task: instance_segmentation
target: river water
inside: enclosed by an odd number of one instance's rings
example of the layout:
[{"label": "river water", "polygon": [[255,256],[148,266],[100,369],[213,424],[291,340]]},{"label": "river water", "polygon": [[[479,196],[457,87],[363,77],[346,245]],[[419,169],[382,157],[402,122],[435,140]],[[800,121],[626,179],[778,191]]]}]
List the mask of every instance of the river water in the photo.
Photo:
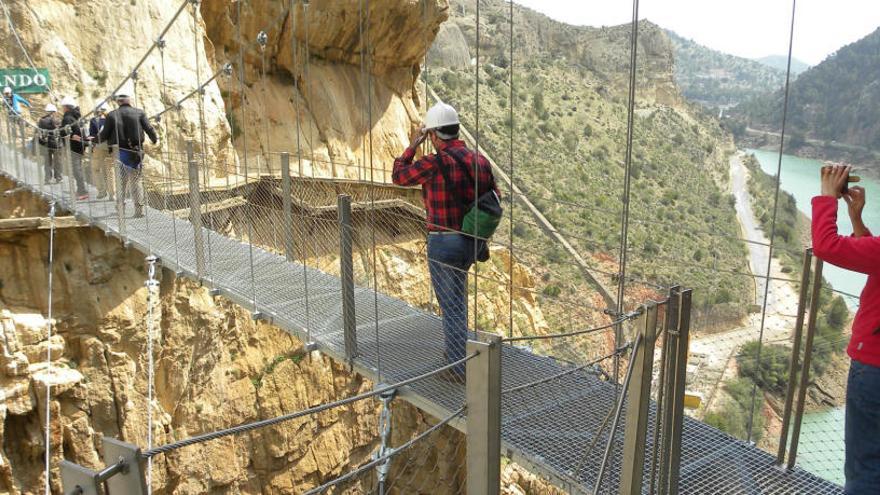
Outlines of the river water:
[{"label": "river water", "polygon": [[[844,442],[844,407],[805,414],[803,423],[797,463],[809,471],[828,480],[843,484]],[[810,199],[820,192],[819,172],[823,162],[783,154],[780,188],[793,195],[800,210],[811,217]],[[837,290],[858,296],[865,283],[866,276],[826,264],[823,273],[826,280]],[[860,185],[866,189],[867,205],[862,216],[866,224],[874,232],[880,232],[880,183],[863,177]],[[776,176],[779,153],[759,150],[747,150],[755,155],[764,171]],[[844,201],[839,202],[838,223],[841,234],[850,234],[852,230]],[[846,298],[849,306],[854,310],[859,302],[852,298]]]}]

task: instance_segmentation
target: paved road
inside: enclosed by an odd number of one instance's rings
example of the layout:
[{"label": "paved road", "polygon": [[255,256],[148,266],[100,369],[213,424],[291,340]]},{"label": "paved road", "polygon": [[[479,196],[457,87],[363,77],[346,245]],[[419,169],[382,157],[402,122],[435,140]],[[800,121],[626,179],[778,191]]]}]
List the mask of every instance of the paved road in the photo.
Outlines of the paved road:
[{"label": "paved road", "polygon": [[[699,367],[689,386],[689,390],[701,393],[706,400],[706,411],[711,406],[718,388],[725,379],[735,376],[735,358],[745,343],[759,338],[762,318],[762,313],[750,314],[743,325],[726,332],[707,335],[696,338],[691,343],[691,354]],[[766,276],[769,253],[768,240],[761,229],[751,206],[751,200],[748,190],[748,172],[742,161],[741,155],[737,154],[730,159],[730,172],[732,191],[736,201],[735,207],[742,230],[742,237],[748,240],[749,261],[751,273]],[[763,343],[784,343],[788,342],[794,323],[797,306],[797,292],[791,283],[772,280],[768,292],[767,314],[764,324]],[[762,305],[766,278],[755,278],[755,304]],[[782,273],[778,260],[774,260],[770,276],[790,278]]]}]

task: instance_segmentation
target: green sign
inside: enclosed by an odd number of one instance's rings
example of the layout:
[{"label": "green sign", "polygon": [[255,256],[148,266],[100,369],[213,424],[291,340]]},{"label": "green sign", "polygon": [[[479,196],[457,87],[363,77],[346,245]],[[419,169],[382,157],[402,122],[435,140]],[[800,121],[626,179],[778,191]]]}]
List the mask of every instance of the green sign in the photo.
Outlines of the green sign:
[{"label": "green sign", "polygon": [[8,86],[12,88],[15,93],[48,93],[51,82],[48,69],[44,68],[39,68],[35,70],[30,68],[11,68],[7,69],[0,69],[0,86],[4,87]]}]

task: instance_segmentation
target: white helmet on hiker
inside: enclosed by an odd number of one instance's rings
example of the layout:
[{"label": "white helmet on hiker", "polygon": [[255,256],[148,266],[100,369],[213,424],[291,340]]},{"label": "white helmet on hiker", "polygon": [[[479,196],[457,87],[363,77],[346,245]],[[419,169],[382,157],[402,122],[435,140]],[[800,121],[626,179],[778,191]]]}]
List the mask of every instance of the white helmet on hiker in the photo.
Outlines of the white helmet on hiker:
[{"label": "white helmet on hiker", "polygon": [[457,111],[451,106],[442,102],[438,102],[427,111],[424,128],[426,131],[440,128],[452,125],[459,125],[460,123]]}]

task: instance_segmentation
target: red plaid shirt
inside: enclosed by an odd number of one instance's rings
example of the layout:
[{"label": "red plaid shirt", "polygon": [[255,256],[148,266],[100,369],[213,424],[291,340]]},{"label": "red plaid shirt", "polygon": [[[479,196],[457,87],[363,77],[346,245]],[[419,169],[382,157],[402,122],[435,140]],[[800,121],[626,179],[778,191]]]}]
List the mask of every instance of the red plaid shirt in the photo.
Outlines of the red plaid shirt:
[{"label": "red plaid shirt", "polygon": [[[403,155],[395,160],[392,175],[394,184],[405,186],[423,185],[422,194],[427,214],[427,227],[429,231],[460,230],[463,217],[470,207],[465,208],[451,191],[458,190],[458,197],[463,198],[469,205],[473,204],[475,197],[474,190],[475,180],[481,194],[493,190],[498,192],[490,165],[484,156],[479,155],[477,177],[473,178],[475,153],[460,140],[444,142],[439,153],[426,155],[413,163],[416,149],[408,148]],[[451,183],[447,185],[439,166],[445,166]],[[470,175],[464,167],[468,167]]]}]

